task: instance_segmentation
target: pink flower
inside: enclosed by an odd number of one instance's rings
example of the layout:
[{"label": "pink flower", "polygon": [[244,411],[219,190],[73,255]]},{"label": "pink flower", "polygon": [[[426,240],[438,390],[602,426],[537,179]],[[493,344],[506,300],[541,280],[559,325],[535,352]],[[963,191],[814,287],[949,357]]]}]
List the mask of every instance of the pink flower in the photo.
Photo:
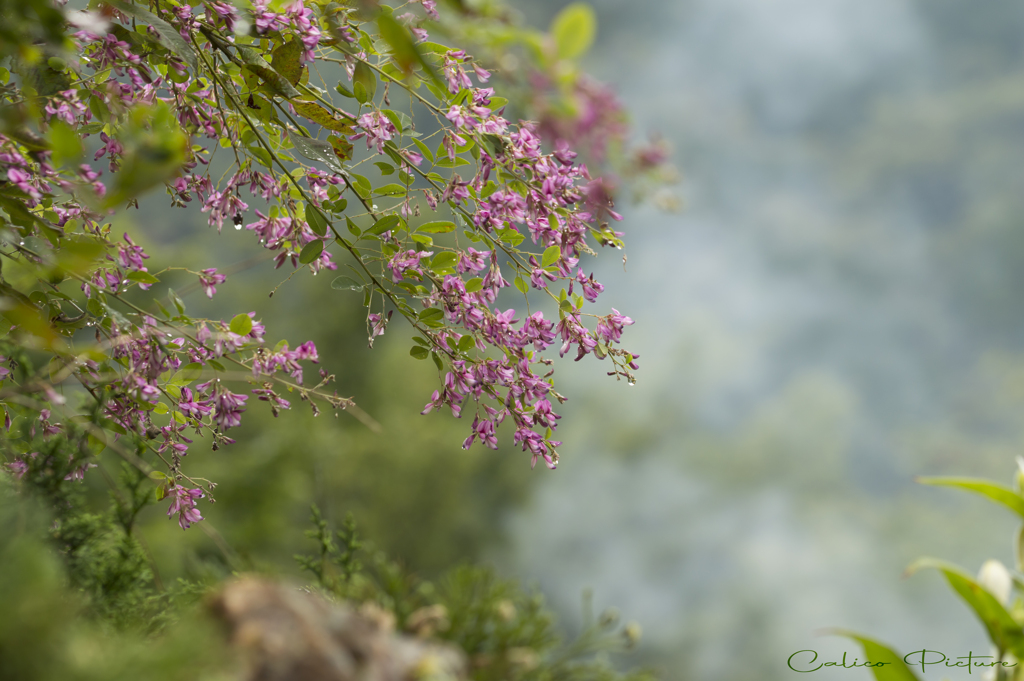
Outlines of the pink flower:
[{"label": "pink flower", "polygon": [[178,523],[184,531],[193,523],[204,520],[196,506],[196,501],[204,496],[202,490],[197,488],[189,490],[180,485],[174,484],[169,491],[171,502],[167,515],[171,516],[175,513],[179,514]]},{"label": "pink flower", "polygon": [[375,112],[370,112],[359,117],[357,125],[363,131],[350,137],[351,142],[366,136],[368,149],[375,145],[379,154],[384,154],[384,142],[389,141],[398,135],[398,131],[392,122],[385,115]]},{"label": "pink flower", "polygon": [[419,252],[412,250],[397,253],[388,261],[388,266],[392,272],[393,281],[397,283],[404,278],[407,272],[412,272],[418,275],[422,275],[422,271],[420,268],[420,262],[422,258],[433,255],[432,251]]},{"label": "pink flower", "polygon": [[200,418],[212,410],[208,399],[204,399],[201,394],[194,397],[191,389],[187,387],[182,387],[178,408],[187,416],[195,418]]},{"label": "pink flower", "polygon": [[624,326],[635,324],[631,318],[621,315],[616,309],[612,308],[613,314],[600,318],[597,327],[597,334],[603,338],[608,342],[619,342]]},{"label": "pink flower", "polygon": [[440,19],[436,8],[436,0],[418,0],[427,14],[431,18],[435,20]]},{"label": "pink flower", "polygon": [[315,57],[314,50],[319,43],[321,33],[316,23],[316,18],[312,10],[305,7],[304,0],[297,0],[287,8],[286,13],[299,36],[305,48],[302,57],[302,61],[312,61]]},{"label": "pink flower", "polygon": [[83,481],[85,473],[88,469],[98,467],[98,465],[94,463],[83,463],[83,464],[75,468],[63,478],[66,481]]},{"label": "pink flower", "polygon": [[211,300],[216,291],[216,285],[220,284],[226,281],[226,276],[217,273],[215,268],[209,268],[201,271],[199,277],[200,283],[203,287],[207,295]]},{"label": "pink flower", "polygon": [[281,30],[285,26],[286,16],[269,11],[268,12],[269,0],[254,0],[253,5],[253,15],[257,31],[261,35],[268,32]]},{"label": "pink flower", "polygon": [[245,402],[249,397],[245,395],[235,394],[224,388],[218,388],[213,398],[213,402],[216,407],[216,412],[214,416],[214,420],[218,427],[224,430],[241,425],[241,415],[244,411]]},{"label": "pink flower", "polygon": [[7,172],[7,177],[9,181],[22,191],[29,195],[33,202],[38,201],[41,197],[41,193],[30,183],[33,179],[29,173],[17,168],[10,168]]}]

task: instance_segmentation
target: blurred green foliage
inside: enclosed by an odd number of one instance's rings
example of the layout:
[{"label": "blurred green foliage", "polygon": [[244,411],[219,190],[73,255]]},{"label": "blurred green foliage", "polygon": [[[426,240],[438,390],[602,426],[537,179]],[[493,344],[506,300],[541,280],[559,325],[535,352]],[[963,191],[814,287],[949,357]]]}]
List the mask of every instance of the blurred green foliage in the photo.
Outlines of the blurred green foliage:
[{"label": "blurred green foliage", "polygon": [[609,662],[608,653],[629,651],[639,641],[640,629],[634,622],[620,627],[617,612],[608,609],[596,619],[590,609],[588,596],[584,603],[584,629],[574,641],[564,642],[540,593],[524,590],[514,581],[498,577],[489,567],[467,564],[448,569],[436,582],[422,581],[361,541],[351,517],[347,518],[342,530],[335,533],[314,505],[312,518],[315,529],[306,533],[316,543],[317,553],[295,556],[299,564],[316,578],[316,583],[328,596],[375,604],[395,616],[397,628],[421,635],[431,635],[455,644],[468,655],[474,681],[654,681],[653,673],[644,669],[621,674]]},{"label": "blurred green foliage", "polygon": [[[71,539],[78,552],[89,553],[88,559],[80,555],[64,563],[44,540],[48,521],[42,506],[16,493],[8,479],[0,475],[0,563],[3,567],[0,595],[0,680],[21,681],[61,679],[68,681],[112,681],[145,678],[157,681],[183,681],[197,678],[197,670],[202,670],[204,679],[214,679],[230,668],[230,659],[212,622],[182,602],[180,613],[188,622],[167,625],[156,646],[146,627],[134,627],[145,617],[140,601],[125,595],[145,598],[139,585],[148,581],[148,576],[138,561],[128,561],[108,544],[109,535],[100,518],[84,519],[72,537],[57,530],[58,541]],[[129,584],[133,588],[93,589],[89,582],[73,589],[77,579],[100,573]]]}]

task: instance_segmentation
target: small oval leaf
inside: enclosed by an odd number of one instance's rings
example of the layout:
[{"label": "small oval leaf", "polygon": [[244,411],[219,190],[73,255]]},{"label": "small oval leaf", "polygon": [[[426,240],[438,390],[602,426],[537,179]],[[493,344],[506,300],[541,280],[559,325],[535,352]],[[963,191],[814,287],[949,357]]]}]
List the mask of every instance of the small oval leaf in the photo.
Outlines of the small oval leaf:
[{"label": "small oval leaf", "polygon": [[324,242],[318,239],[311,242],[302,249],[299,255],[299,262],[302,264],[309,264],[318,258],[324,250]]},{"label": "small oval leaf", "polygon": [[439,233],[447,233],[455,230],[455,226],[454,222],[448,221],[435,221],[425,223],[416,230],[420,232],[432,234]]},{"label": "small oval leaf", "polygon": [[320,213],[318,209],[308,204],[306,210],[306,219],[312,231],[319,236],[325,236],[328,230],[329,224],[325,217]]},{"label": "small oval leaf", "polygon": [[[366,63],[359,61],[355,67],[353,77],[353,89],[357,99],[363,104],[373,99],[377,85],[377,78],[373,71]],[[360,94],[360,86],[364,92]],[[359,95],[362,94],[362,99]]]},{"label": "small oval leaf", "polygon": [[418,318],[422,321],[440,320],[443,316],[443,311],[437,308],[427,308],[419,313]]},{"label": "small oval leaf", "polygon": [[246,312],[235,316],[228,325],[231,332],[241,336],[246,336],[252,331],[252,319]]},{"label": "small oval leaf", "polygon": [[565,7],[555,18],[552,24],[551,30],[557,46],[558,56],[562,59],[573,59],[580,56],[588,50],[592,43],[596,32],[596,21],[593,10],[586,3],[578,2]]},{"label": "small oval leaf", "polygon": [[159,279],[147,272],[139,271],[133,271],[127,274],[127,278],[128,280],[144,284],[154,284],[159,282]]},{"label": "small oval leaf", "polygon": [[384,232],[393,230],[400,223],[400,218],[396,215],[389,215],[380,219],[373,225],[369,231],[374,234],[378,235]]},{"label": "small oval leaf", "polygon": [[542,266],[547,267],[553,264],[559,260],[561,256],[560,246],[554,245],[545,250],[542,257]]}]

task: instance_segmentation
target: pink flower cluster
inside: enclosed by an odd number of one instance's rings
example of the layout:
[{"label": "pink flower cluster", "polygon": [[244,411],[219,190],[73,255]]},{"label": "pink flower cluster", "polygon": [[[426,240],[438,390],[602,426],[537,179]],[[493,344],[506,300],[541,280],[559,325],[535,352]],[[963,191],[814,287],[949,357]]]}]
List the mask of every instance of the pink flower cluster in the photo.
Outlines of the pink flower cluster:
[{"label": "pink flower cluster", "polygon": [[204,496],[203,490],[197,488],[189,489],[175,483],[168,492],[172,502],[166,515],[171,516],[177,513],[179,526],[184,530],[188,529],[192,524],[204,520],[196,505],[196,501]]},{"label": "pink flower cluster", "polygon": [[[203,0],[175,7],[152,7],[196,52],[182,55],[179,48],[147,53],[96,22],[74,34],[88,76],[70,88],[41,98],[41,130],[66,124],[85,136],[99,134],[92,160],[117,173],[130,166],[137,143],[117,125],[141,105],[166,103],[186,136],[217,141],[231,148],[238,162],[218,181],[210,173],[211,149],[189,145],[184,165],[165,181],[172,205],[183,206],[196,199],[210,226],[248,230],[274,255],[275,266],[308,264],[313,273],[338,269],[326,247],[337,242],[335,233],[317,234],[309,222],[323,230],[312,210],[336,224],[341,215],[405,218],[385,231],[348,226],[360,243],[352,249],[387,300],[401,302],[367,316],[370,340],[382,334],[395,308],[417,325],[420,357],[433,356],[445,377],[422,413],[445,406],[456,416],[474,412],[465,449],[477,441],[496,449],[499,425],[510,422],[515,443],[553,469],[558,463],[555,404],[566,399],[555,390],[547,350],[612,360],[615,375],[631,378],[638,356],[616,347],[633,320],[614,309],[604,315],[585,314],[584,301],[595,304],[605,287],[580,265],[591,238],[602,245],[619,243],[605,219],[617,220],[610,182],[592,176],[571,147],[589,143],[598,162],[609,140],[621,134],[621,109],[608,90],[581,77],[572,86],[581,106],[573,127],[552,116],[510,123],[488,83],[491,74],[461,49],[439,53],[438,122],[443,126],[437,160],[412,130],[400,130],[394,115],[365,102],[349,128],[308,133],[342,145],[366,138],[364,157],[387,155],[398,167],[377,163],[385,174],[396,173],[405,187],[371,194],[354,189],[352,174],[314,169],[300,162],[294,171],[267,161],[263,138],[279,141],[302,130],[288,97],[205,66],[246,54],[234,38],[252,30],[273,48],[301,45],[300,65],[315,61],[323,36],[360,46],[347,50],[344,63],[351,78],[357,61],[379,58],[362,34],[371,24],[353,25],[343,11],[328,21],[319,3],[297,0],[283,4],[254,0],[247,10],[225,0]],[[129,302],[116,314],[117,301],[130,286],[150,289],[149,255],[126,234],[112,242],[95,198],[106,196],[107,188],[89,164],[55,169],[50,152],[0,134],[0,176],[25,206],[53,223],[47,240],[70,232],[103,242],[106,256],[79,281],[98,342],[109,348],[109,361],[84,360],[76,375],[99,397],[102,415],[120,432],[137,434],[169,461],[169,513],[184,530],[203,519],[196,503],[210,493],[182,473],[181,464],[193,442],[186,431],[211,434],[216,445],[233,442],[224,432],[240,426],[250,395],[232,392],[220,378],[229,362],[252,373],[252,393],[276,414],[291,404],[273,390],[277,380],[307,396],[318,388],[303,388],[303,362],[319,363],[318,350],[311,342],[267,348],[264,328],[252,312],[230,322],[186,318],[177,298],[178,312],[158,321]],[[412,233],[421,193],[432,211],[444,203],[478,249]],[[522,314],[497,303],[502,290],[513,285],[525,294],[529,287],[556,298],[557,318],[538,310]],[[426,39],[425,21],[438,18],[435,0],[415,0],[424,12],[397,16],[419,42]],[[214,267],[191,272],[209,299],[228,278]],[[20,476],[31,468],[24,455],[7,466]],[[68,479],[81,480],[89,466],[76,461]],[[446,177],[433,171],[458,165],[472,170]],[[60,432],[47,415],[38,422],[44,433]],[[399,197],[391,206],[377,207],[375,196]],[[400,86],[396,80],[383,86],[383,101]],[[336,171],[338,158],[317,159]],[[411,313],[410,301],[421,303],[425,313]],[[41,235],[38,225],[24,228],[24,235]],[[462,156],[471,146],[475,168]],[[423,167],[425,155],[435,161],[430,171]],[[113,10],[111,21],[128,21]],[[533,250],[517,247],[528,238]],[[153,45],[165,43],[156,32]]]}]

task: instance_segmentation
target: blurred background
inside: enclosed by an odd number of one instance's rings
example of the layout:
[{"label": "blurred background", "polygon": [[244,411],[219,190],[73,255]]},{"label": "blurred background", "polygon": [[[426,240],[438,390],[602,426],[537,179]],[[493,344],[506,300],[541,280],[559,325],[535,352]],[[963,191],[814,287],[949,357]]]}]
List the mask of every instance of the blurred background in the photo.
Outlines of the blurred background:
[{"label": "blurred background", "polygon": [[[292,554],[312,547],[302,534],[313,500],[335,524],[351,511],[366,537],[427,577],[458,561],[488,561],[505,574],[538,584],[570,629],[579,624],[582,591],[592,588],[596,608],[614,605],[645,628],[639,652],[628,662],[658,665],[666,679],[792,679],[785,658],[811,648],[830,659],[860,651],[843,640],[815,634],[829,626],[857,629],[906,652],[927,648],[955,655],[988,654],[983,630],[935,573],[900,579],[906,564],[927,553],[974,571],[990,556],[1011,565],[1013,519],[1006,511],[959,492],[917,485],[913,476],[938,474],[1011,479],[1024,434],[1024,40],[1024,4],[1006,0],[652,0],[642,3],[592,0],[601,28],[584,67],[616,89],[630,111],[638,137],[660,132],[684,175],[678,214],[622,201],[628,262],[604,252],[594,271],[607,288],[599,303],[635,318],[624,345],[642,356],[636,387],[606,377],[597,361],[556,363],[564,395],[559,470],[529,469],[529,456],[512,448],[460,450],[469,425],[444,414],[418,415],[438,380],[433,367],[408,357],[408,332],[397,324],[368,349],[358,293],[331,289],[332,274],[296,276],[267,297],[288,274],[264,261],[231,274],[213,302],[179,280],[189,311],[218,317],[255,309],[275,343],[282,329],[304,328],[320,349],[322,365],[383,429],[378,434],[347,414],[314,416],[301,402],[274,423],[258,404],[234,446],[190,460],[190,472],[221,483],[207,518],[244,564],[294,575]],[[208,228],[198,211],[168,211],[166,197],[153,197],[122,221],[146,226],[149,253],[190,253],[221,269],[263,255],[248,233]],[[208,535],[182,530],[151,507],[144,532],[171,573],[193,574],[226,559]],[[566,2],[519,0],[511,4],[534,26],[545,27]],[[869,679],[864,669],[818,671],[816,679]]]}]

